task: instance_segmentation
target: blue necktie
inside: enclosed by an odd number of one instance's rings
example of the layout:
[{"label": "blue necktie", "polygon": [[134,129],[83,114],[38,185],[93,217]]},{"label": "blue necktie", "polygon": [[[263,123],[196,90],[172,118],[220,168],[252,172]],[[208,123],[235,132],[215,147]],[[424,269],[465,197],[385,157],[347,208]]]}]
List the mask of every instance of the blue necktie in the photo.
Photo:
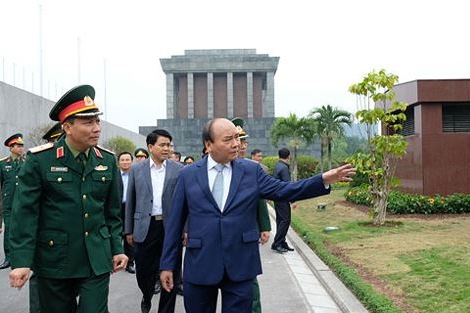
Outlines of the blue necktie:
[{"label": "blue necktie", "polygon": [[216,178],[215,176],[214,184],[212,189],[212,193],[215,200],[218,205],[219,209],[222,211],[223,194],[224,188],[223,173],[222,173],[225,166],[226,165],[220,164],[218,164],[213,167],[217,170]]}]

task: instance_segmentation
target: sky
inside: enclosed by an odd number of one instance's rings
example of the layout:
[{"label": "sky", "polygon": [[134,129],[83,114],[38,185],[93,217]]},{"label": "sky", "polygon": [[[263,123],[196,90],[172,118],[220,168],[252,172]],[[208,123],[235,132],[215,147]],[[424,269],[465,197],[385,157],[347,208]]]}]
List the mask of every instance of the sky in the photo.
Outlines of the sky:
[{"label": "sky", "polygon": [[18,1],[0,0],[0,80],[55,101],[70,88],[79,84],[91,84],[96,90],[95,100],[104,112],[103,119],[136,132],[139,126],[155,125],[157,119],[166,119],[166,81],[159,59],[183,54],[186,49],[255,49],[258,53],[280,58],[275,78],[275,115],[282,118],[293,112],[299,117],[307,116],[311,110],[327,104],[354,113],[358,108],[358,98],[347,91],[350,85],[360,82],[367,73],[382,69],[399,76],[399,83],[420,79],[447,79],[470,78],[470,47],[468,18],[469,6],[465,0],[427,1],[397,0],[393,1],[371,0],[286,1],[272,0],[194,0],[166,1],[144,0],[127,1],[115,0],[24,0]]}]

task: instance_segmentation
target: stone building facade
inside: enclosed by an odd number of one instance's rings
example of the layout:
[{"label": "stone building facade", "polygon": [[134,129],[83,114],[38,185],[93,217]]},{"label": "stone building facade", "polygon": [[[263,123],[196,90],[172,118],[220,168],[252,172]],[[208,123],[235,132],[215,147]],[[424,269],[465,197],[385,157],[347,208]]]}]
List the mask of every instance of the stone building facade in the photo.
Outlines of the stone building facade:
[{"label": "stone building facade", "polygon": [[[271,146],[269,133],[275,118],[274,93],[274,78],[280,57],[272,57],[266,54],[257,54],[255,49],[216,49],[214,50],[185,50],[185,54],[160,59],[161,65],[166,77],[166,93],[167,119],[157,119],[157,126],[168,130],[172,134],[176,149],[184,155],[190,155],[199,156],[202,150],[202,127],[210,119],[216,117],[225,117],[230,119],[234,117],[242,117],[246,123],[246,129],[250,136],[250,144],[249,149],[259,148],[266,154],[277,155],[277,148]],[[141,134],[146,135],[156,126],[143,126],[138,129]]]}]

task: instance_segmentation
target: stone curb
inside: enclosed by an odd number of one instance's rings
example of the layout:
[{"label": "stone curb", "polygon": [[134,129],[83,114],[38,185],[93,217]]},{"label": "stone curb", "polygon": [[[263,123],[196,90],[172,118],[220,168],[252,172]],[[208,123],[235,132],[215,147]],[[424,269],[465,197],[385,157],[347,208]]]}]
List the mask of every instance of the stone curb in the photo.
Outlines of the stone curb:
[{"label": "stone curb", "polygon": [[[329,268],[312,250],[290,226],[287,236],[288,239],[313,273],[325,288],[329,294],[344,313],[367,313],[369,312],[347,287],[341,282]],[[275,211],[269,204],[268,206],[271,217],[275,220]]]}]

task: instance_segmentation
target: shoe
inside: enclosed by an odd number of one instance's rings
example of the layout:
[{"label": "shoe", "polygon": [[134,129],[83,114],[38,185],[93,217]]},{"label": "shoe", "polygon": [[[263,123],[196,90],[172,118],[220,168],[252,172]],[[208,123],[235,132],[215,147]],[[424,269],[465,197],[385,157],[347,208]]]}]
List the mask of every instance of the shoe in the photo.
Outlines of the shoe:
[{"label": "shoe", "polygon": [[10,261],[6,260],[3,260],[5,261],[1,264],[0,265],[0,269],[5,269],[10,267]]},{"label": "shoe", "polygon": [[135,274],[135,268],[134,264],[129,264],[131,265],[127,265],[125,270],[129,273],[131,274]]},{"label": "shoe", "polygon": [[284,245],[283,243],[283,248],[284,248],[288,251],[294,251],[294,248],[290,247],[286,242]]},{"label": "shoe", "polygon": [[276,246],[278,247],[272,247],[271,249],[281,254],[288,252],[289,251],[285,248],[281,246]]},{"label": "shoe", "polygon": [[183,285],[181,284],[179,284],[176,289],[177,296],[178,295],[183,296]]},{"label": "shoe", "polygon": [[144,297],[143,299],[142,297],[141,306],[141,312],[144,313],[149,313],[151,308],[151,301],[145,301]]},{"label": "shoe", "polygon": [[157,294],[161,292],[161,286],[159,281],[157,281],[157,283],[155,285],[154,294]]}]

